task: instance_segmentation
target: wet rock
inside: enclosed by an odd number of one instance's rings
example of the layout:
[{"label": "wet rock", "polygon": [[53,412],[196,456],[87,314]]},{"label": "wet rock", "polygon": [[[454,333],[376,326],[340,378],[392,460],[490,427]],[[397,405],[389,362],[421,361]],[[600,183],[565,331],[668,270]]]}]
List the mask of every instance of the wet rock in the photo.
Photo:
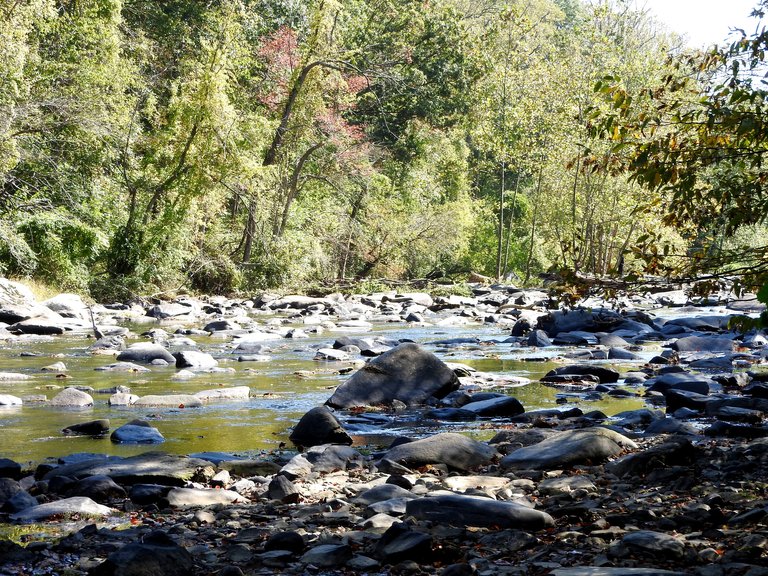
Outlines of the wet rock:
[{"label": "wet rock", "polygon": [[98,504],[89,498],[85,497],[72,497],[31,507],[11,515],[11,520],[22,522],[33,522],[43,520],[55,516],[70,516],[75,514],[88,517],[103,517],[117,512],[111,508]]},{"label": "wet rock", "polygon": [[696,428],[671,416],[667,416],[666,418],[655,421],[648,426],[645,431],[648,434],[668,434],[691,435],[697,435],[698,431]]},{"label": "wet rock", "polygon": [[48,402],[54,406],[74,408],[80,408],[93,406],[93,399],[90,395],[75,388],[70,387],[63,390]]},{"label": "wet rock", "polygon": [[471,402],[463,406],[462,410],[471,412],[481,417],[512,417],[526,412],[523,406],[516,398],[509,396],[503,396],[482,401],[475,402]]},{"label": "wet rock", "polygon": [[144,538],[143,542],[131,542],[119,550],[110,554],[104,562],[89,570],[89,576],[187,576],[194,573],[192,556],[185,548],[176,544],[164,533],[153,533]]},{"label": "wet rock", "polygon": [[165,407],[194,408],[201,407],[202,403],[201,399],[194,395],[182,394],[171,394],[167,395],[149,395],[141,397],[132,404],[137,407]]},{"label": "wet rock", "polygon": [[694,392],[676,389],[669,389],[664,392],[667,413],[674,414],[681,408],[686,408],[700,412],[705,411],[712,398],[708,396]]},{"label": "wet rock", "polygon": [[148,422],[141,420],[134,420],[116,429],[110,436],[111,441],[115,443],[128,444],[146,444],[163,443],[165,439],[158,429],[151,426]]},{"label": "wet rock", "polygon": [[490,463],[497,455],[496,450],[487,444],[478,442],[458,433],[441,433],[434,436],[395,446],[386,452],[382,458],[407,467],[416,467],[429,464],[444,464],[450,468],[461,470],[468,470],[472,468]]},{"label": "wet rock", "polygon": [[101,436],[106,434],[110,428],[110,421],[107,419],[100,419],[72,425],[66,427],[61,431],[65,434],[94,436]]},{"label": "wet rock", "polygon": [[430,410],[424,413],[424,418],[428,419],[448,421],[470,421],[478,419],[478,414],[472,411],[459,408],[441,408]]},{"label": "wet rock", "polygon": [[537,347],[545,347],[553,345],[552,341],[550,339],[544,331],[539,329],[536,329],[530,333],[526,341],[527,345]]},{"label": "wet rock", "polygon": [[679,352],[732,352],[734,348],[734,343],[730,338],[703,336],[688,336],[678,339],[670,345],[670,348]]},{"label": "wet rock", "polygon": [[703,431],[706,436],[716,437],[719,436],[724,437],[754,439],[768,437],[768,427],[760,426],[751,426],[719,421],[714,423]]},{"label": "wet rock", "polygon": [[554,519],[548,514],[515,502],[501,501],[476,496],[456,495],[435,496],[408,501],[405,513],[418,519],[448,524],[454,526],[472,526],[485,527],[498,526],[502,528],[516,528],[524,530],[540,530],[554,526]]},{"label": "wet rock", "polygon": [[591,365],[570,365],[557,368],[548,372],[542,380],[544,383],[549,378],[563,375],[594,376],[598,378],[600,383],[614,383],[618,381],[619,377],[619,373],[612,369]]},{"label": "wet rock", "polygon": [[289,438],[296,446],[305,447],[327,444],[333,444],[352,445],[352,440],[334,414],[326,406],[320,406],[312,409],[303,415],[290,434]]},{"label": "wet rock", "polygon": [[0,458],[0,478],[9,478],[14,480],[18,480],[21,476],[22,469],[21,464],[10,459],[6,458]]},{"label": "wet rock", "polygon": [[227,387],[201,391],[194,394],[194,396],[203,402],[207,403],[219,401],[247,401],[250,397],[250,388],[247,386],[235,386],[231,387]]},{"label": "wet rock", "polygon": [[176,360],[172,354],[164,347],[160,345],[151,343],[138,343],[132,345],[120,353],[116,358],[117,361],[145,364],[150,364],[157,360],[162,360],[170,364],[176,364]]},{"label": "wet rock", "polygon": [[666,393],[667,390],[683,390],[705,395],[709,394],[712,388],[717,386],[716,382],[710,378],[702,375],[693,374],[685,372],[663,374],[647,381],[646,386],[649,391]]},{"label": "wet rock", "polygon": [[175,352],[171,355],[175,358],[175,364],[177,368],[182,368],[205,369],[218,366],[218,361],[209,354],[208,353],[192,350],[182,350],[184,351]]},{"label": "wet rock", "polygon": [[132,362],[119,362],[95,368],[96,371],[121,372],[149,372],[151,369],[139,365]]},{"label": "wet rock", "polygon": [[618,433],[604,428],[586,428],[588,429],[572,430],[559,433],[531,446],[521,448],[504,457],[501,461],[502,467],[517,469],[550,469],[571,466],[583,463],[598,463],[615,456],[628,449],[636,449],[637,445],[633,441]]},{"label": "wet rock", "polygon": [[403,401],[407,406],[422,404],[432,397],[440,398],[459,387],[459,382],[453,371],[435,356],[412,343],[405,343],[373,359],[339,387],[327,401],[328,405],[337,408],[372,405],[389,405],[395,400]]}]

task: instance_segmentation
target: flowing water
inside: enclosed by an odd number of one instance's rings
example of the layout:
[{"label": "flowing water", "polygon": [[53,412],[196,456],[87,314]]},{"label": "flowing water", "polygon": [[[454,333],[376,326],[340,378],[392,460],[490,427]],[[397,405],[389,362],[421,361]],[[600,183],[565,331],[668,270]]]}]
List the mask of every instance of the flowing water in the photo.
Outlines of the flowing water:
[{"label": "flowing water", "polygon": [[[94,370],[115,361],[111,356],[93,355],[87,349],[92,340],[85,337],[24,338],[0,347],[0,372],[22,372],[35,376],[30,380],[0,383],[0,393],[18,396],[45,395],[49,400],[64,386],[88,386],[97,391],[125,384],[136,395],[181,393],[190,394],[212,388],[249,385],[252,397],[247,401],[210,403],[201,408],[157,408],[113,407],[108,405],[109,394],[92,392],[94,407],[83,409],[65,409],[32,402],[16,407],[0,407],[0,457],[32,462],[79,452],[129,455],[148,451],[148,445],[113,444],[110,439],[63,435],[62,428],[96,419],[109,418],[112,430],[136,418],[147,420],[165,436],[166,443],[154,447],[162,451],[185,454],[206,451],[223,451],[249,455],[262,450],[271,450],[288,441],[289,430],[306,411],[325,402],[332,390],[348,376],[338,374],[344,363],[313,361],[316,348],[331,346],[335,338],[342,335],[365,336],[375,335],[416,340],[447,362],[462,363],[501,378],[483,388],[516,396],[527,409],[579,406],[585,411],[599,409],[609,415],[645,406],[641,397],[619,398],[604,396],[601,400],[588,402],[567,394],[558,402],[559,391],[536,382],[539,377],[559,364],[547,359],[567,350],[554,348],[534,351],[502,342],[508,337],[509,327],[478,325],[455,327],[424,327],[397,323],[377,325],[368,332],[337,331],[302,339],[281,339],[266,343],[272,348],[268,362],[239,362],[228,346],[229,339],[193,336],[200,349],[215,355],[221,367],[234,367],[235,373],[200,374],[186,381],[172,380],[177,368],[152,366],[149,373],[114,373]],[[460,430],[480,438],[489,438],[502,423],[484,421],[456,424],[423,423],[407,414],[391,419],[389,426],[360,428],[370,434],[422,433],[439,429]],[[481,342],[444,347],[433,342],[459,337],[478,338]],[[508,376],[527,377],[534,382],[524,386],[506,387],[502,378]],[[42,372],[43,367],[61,361],[67,366],[66,378],[57,377],[57,372]],[[622,373],[637,367],[636,363],[617,366]],[[176,325],[154,324],[171,332]],[[133,332],[139,333],[148,327],[133,326]],[[648,358],[659,349],[648,349]],[[536,355],[535,361],[525,360]],[[138,337],[132,341],[147,341]]]}]

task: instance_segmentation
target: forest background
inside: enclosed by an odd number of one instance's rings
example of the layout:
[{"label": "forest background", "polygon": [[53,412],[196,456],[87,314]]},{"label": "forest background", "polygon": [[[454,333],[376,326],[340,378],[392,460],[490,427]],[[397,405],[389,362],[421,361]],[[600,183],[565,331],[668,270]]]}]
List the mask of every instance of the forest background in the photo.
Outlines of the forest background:
[{"label": "forest background", "polygon": [[[472,272],[520,283],[539,283],[539,273],[555,270],[572,277],[708,276],[739,275],[747,285],[763,285],[767,266],[768,174],[761,164],[768,129],[763,78],[766,35],[737,33],[731,44],[693,52],[632,1],[617,0],[163,0],[0,0],[0,274],[32,278],[105,301],[184,288],[211,293],[281,287],[309,289],[354,279],[465,278]],[[760,18],[766,0],[755,6]]]}]

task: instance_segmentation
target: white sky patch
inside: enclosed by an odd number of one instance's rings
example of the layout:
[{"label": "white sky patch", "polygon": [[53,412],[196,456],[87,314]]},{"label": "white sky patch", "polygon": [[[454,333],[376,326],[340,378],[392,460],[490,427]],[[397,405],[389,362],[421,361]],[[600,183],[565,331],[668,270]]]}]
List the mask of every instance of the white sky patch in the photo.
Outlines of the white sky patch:
[{"label": "white sky patch", "polygon": [[[742,28],[749,34],[755,31],[759,19],[749,17],[750,13],[758,5],[758,0],[638,0],[637,4],[640,8],[645,7],[655,14],[658,19],[670,29],[684,36],[691,47],[699,47],[725,43],[728,39],[732,28]],[[760,26],[768,24],[765,19]]]}]

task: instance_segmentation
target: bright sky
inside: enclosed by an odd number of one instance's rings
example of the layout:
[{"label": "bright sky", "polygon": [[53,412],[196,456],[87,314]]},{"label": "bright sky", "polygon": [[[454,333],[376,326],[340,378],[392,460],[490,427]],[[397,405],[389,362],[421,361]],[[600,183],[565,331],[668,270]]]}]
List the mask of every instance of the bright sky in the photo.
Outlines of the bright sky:
[{"label": "bright sky", "polygon": [[730,29],[734,27],[742,28],[749,34],[754,31],[758,20],[748,16],[758,3],[758,0],[636,0],[639,7],[646,7],[656,14],[659,20],[672,30],[687,37],[689,46],[696,47],[717,43],[721,44],[729,35]]}]

